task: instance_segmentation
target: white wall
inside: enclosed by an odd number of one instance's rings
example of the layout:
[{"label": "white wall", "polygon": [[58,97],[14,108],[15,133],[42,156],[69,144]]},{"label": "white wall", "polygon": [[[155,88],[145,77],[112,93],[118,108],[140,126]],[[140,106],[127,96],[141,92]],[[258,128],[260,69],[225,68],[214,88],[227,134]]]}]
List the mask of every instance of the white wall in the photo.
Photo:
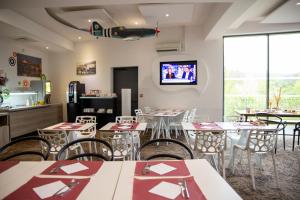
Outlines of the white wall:
[{"label": "white wall", "polygon": [[[10,90],[15,90],[18,86],[19,88],[18,82],[26,79],[30,81],[31,80],[39,80],[39,78],[21,76],[17,76],[17,63],[16,65],[12,67],[10,66],[8,61],[9,57],[13,56],[13,52],[21,53],[23,54],[32,56],[37,57],[42,59],[42,73],[46,74],[47,78],[49,74],[48,56],[47,52],[43,52],[32,48],[24,44],[15,42],[11,40],[2,38],[0,38],[0,70],[4,70],[4,71],[7,75],[8,81],[7,81],[5,86],[4,87],[9,89]],[[5,101],[5,103],[12,101],[16,104],[20,103],[21,104],[25,103],[26,99],[24,100],[19,100],[25,102],[18,102],[15,98],[11,96],[10,98]]]},{"label": "white wall", "polygon": [[[193,27],[186,29],[185,35],[186,41],[186,52],[180,54],[166,55],[159,55],[155,50],[155,38],[145,38],[138,41],[128,42],[117,39],[111,39],[99,38],[101,39],[85,42],[80,42],[75,45],[75,50],[73,53],[55,54],[50,55],[49,59],[51,66],[50,76],[53,77],[53,101],[58,102],[66,102],[65,93],[68,83],[73,80],[78,80],[86,84],[86,90],[95,89],[99,89],[105,92],[112,92],[112,68],[124,66],[139,66],[139,93],[145,96],[139,99],[139,107],[146,106],[176,108],[190,108],[197,107],[199,115],[204,116],[213,120],[222,120],[222,90],[223,86],[222,75],[222,39],[210,41],[204,41],[200,40],[200,30]],[[198,59],[198,86],[159,86],[159,61],[166,60],[182,60],[187,59]],[[97,75],[79,76],[76,75],[76,63],[81,61],[86,62],[96,60],[97,70]],[[173,28],[172,34],[182,36],[182,28]],[[164,36],[162,29],[159,40],[162,40],[170,35],[170,31],[166,31]]]}]

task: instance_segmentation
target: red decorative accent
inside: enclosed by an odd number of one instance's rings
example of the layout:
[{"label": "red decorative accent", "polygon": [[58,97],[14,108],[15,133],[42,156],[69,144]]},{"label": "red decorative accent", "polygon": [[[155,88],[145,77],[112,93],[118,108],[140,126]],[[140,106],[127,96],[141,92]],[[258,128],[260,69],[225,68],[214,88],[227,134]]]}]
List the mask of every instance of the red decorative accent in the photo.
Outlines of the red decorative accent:
[{"label": "red decorative accent", "polygon": [[[136,162],[135,175],[135,176],[189,176],[190,174],[190,173],[184,161],[150,161],[146,162]],[[144,175],[142,173],[142,172],[145,167],[147,163],[151,166],[161,163],[171,166],[177,169],[174,170],[162,175],[160,175],[150,170],[148,174]]]},{"label": "red decorative accent", "polygon": [[24,81],[23,79],[23,87],[29,87],[29,81],[25,79]]},{"label": "red decorative accent", "polygon": [[[51,170],[56,169],[57,167],[59,168],[56,173],[52,175],[62,175],[81,176],[90,176],[96,174],[97,172],[101,167],[103,163],[103,161],[86,161],[68,160],[64,160],[60,161],[57,161],[40,174],[49,175]],[[65,173],[64,171],[60,169],[59,166],[72,164],[78,162],[84,165],[90,169],[85,170],[70,174]]]},{"label": "red decorative accent", "polygon": [[[178,184],[178,178],[168,178],[164,179],[160,178],[161,179],[143,179],[145,180],[139,179],[134,179],[133,194],[133,200],[158,200],[165,199],[165,198],[149,192],[152,188],[158,184],[163,181],[175,184]],[[199,187],[192,176],[187,178],[185,178],[187,184],[190,197],[189,200],[206,200],[206,198]],[[179,194],[176,199],[177,200],[187,200],[180,194]]]},{"label": "red decorative accent", "polygon": [[[71,179],[69,178],[64,179],[60,178],[43,178],[33,177],[33,178],[19,188],[17,190],[7,196],[8,197],[3,198],[7,200],[24,199],[36,200],[40,199],[38,195],[34,192],[33,188],[45,185],[59,180],[66,184],[70,183]],[[63,199],[76,199],[84,188],[88,183],[91,180],[88,178],[84,179],[76,179],[77,182],[78,180],[78,184],[73,187],[72,190],[69,191],[64,194]],[[62,197],[60,196],[53,196],[49,198],[46,199],[62,199]]]},{"label": "red decorative accent", "polygon": [[[77,129],[81,128],[84,124],[80,124],[68,123],[65,123],[61,124],[53,129],[57,129],[66,130],[71,129]],[[66,128],[66,126],[69,126],[69,128]]]},{"label": "red decorative accent", "polygon": [[214,130],[218,130],[222,131],[223,129],[215,123],[213,122],[209,123],[193,123],[194,126],[196,130],[210,130],[210,129]]},{"label": "red decorative accent", "polygon": [[[131,123],[130,125],[126,125],[130,123],[128,123],[118,123],[116,124],[110,128],[111,130],[120,131],[134,131],[139,124],[140,123]],[[129,126],[129,128],[124,129],[120,128],[122,126]]]},{"label": "red decorative accent", "polygon": [[18,161],[1,161],[0,164],[0,173],[1,173],[18,164],[20,162]]}]

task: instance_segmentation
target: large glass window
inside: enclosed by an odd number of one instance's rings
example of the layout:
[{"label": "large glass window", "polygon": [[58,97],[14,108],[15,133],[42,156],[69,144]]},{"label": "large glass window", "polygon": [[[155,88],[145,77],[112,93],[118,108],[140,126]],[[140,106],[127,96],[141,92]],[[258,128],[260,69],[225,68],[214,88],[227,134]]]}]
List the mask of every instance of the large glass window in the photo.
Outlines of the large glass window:
[{"label": "large glass window", "polygon": [[235,110],[242,110],[248,107],[259,110],[267,108],[269,106],[276,107],[276,97],[278,100],[279,92],[281,98],[279,104],[280,109],[289,110],[300,109],[300,61],[299,57],[300,47],[300,33],[285,33],[281,34],[271,34],[247,36],[236,36],[224,37],[224,117],[235,115]]}]

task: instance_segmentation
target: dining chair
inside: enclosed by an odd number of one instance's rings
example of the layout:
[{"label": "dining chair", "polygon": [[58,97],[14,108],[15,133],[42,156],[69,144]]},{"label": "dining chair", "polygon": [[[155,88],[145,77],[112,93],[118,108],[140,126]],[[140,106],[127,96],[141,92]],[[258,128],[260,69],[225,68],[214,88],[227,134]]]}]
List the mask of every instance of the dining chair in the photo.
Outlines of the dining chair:
[{"label": "dining chair", "polygon": [[[138,121],[136,116],[118,116],[117,115],[115,123],[116,122],[117,123],[137,123]],[[133,145],[138,147],[140,146],[140,140],[139,133],[136,131],[131,131],[129,135],[129,131],[125,131],[123,132],[127,132],[128,134],[122,134],[128,138],[128,140],[131,140],[129,136],[131,135],[133,140]],[[119,130],[118,132],[120,132]]]},{"label": "dining chair", "polygon": [[[157,139],[151,140],[145,143],[136,151],[135,158],[138,160],[150,160],[160,158],[165,158],[181,160],[187,159],[191,159],[195,158],[190,148],[180,141],[172,139],[160,138],[161,139]],[[159,151],[157,154],[156,151]]]},{"label": "dining chair", "polygon": [[[113,148],[114,158],[114,160],[132,160],[132,146],[131,144],[125,136],[124,138],[124,133],[115,133],[111,136],[110,136],[107,138],[106,139]],[[110,155],[110,152],[108,152],[108,155]]]},{"label": "dining chair", "polygon": [[234,175],[235,165],[235,157],[237,150],[248,152],[247,153],[248,164],[252,181],[252,185],[254,190],[256,189],[255,183],[254,170],[253,164],[251,162],[251,154],[271,154],[272,158],[275,176],[276,182],[277,187],[279,187],[278,182],[278,178],[276,169],[275,156],[275,151],[277,136],[277,131],[279,130],[271,131],[267,131],[269,132],[258,130],[249,130],[249,134],[248,138],[247,143],[245,146],[239,145],[234,145],[233,152],[233,173]]},{"label": "dining chair", "polygon": [[[266,125],[275,124],[278,131],[277,134],[280,132],[282,132],[283,138],[283,146],[285,151],[285,129],[287,125],[287,122],[283,121],[281,117],[277,115],[268,113],[256,113],[256,116],[257,120],[264,122]],[[275,152],[276,154],[277,148],[277,141],[278,137],[276,137]]]},{"label": "dining chair", "polygon": [[[19,160],[20,158],[18,157],[22,156],[29,155],[31,156],[29,160],[33,160],[32,159],[32,156],[37,156],[43,160],[47,160],[49,156],[50,152],[51,145],[50,144],[46,139],[40,137],[34,136],[30,136],[32,137],[24,137],[14,140],[0,148],[0,161],[6,161],[4,160],[15,159],[17,156]],[[28,160],[26,157],[25,158],[25,160]]]},{"label": "dining chair", "polygon": [[147,123],[147,126],[145,132],[147,132],[149,128],[150,130],[151,128],[151,137],[154,136],[157,130],[156,131],[157,127],[156,129],[157,126],[157,122],[154,119],[153,117],[145,116],[142,115],[143,113],[142,109],[135,109],[135,112],[137,119],[138,122],[143,122]]},{"label": "dining chair", "polygon": [[[83,138],[81,139],[75,140],[69,143],[62,147],[60,151],[58,152],[56,156],[56,160],[72,160],[79,159],[94,160],[98,160],[113,161],[114,159],[114,154],[112,146],[107,142],[106,141],[94,138]],[[84,151],[79,153],[70,153],[73,151],[71,151],[73,146],[82,146],[84,149]],[[88,148],[86,144],[92,143],[92,149]]]},{"label": "dining chair", "polygon": [[[37,130],[39,136],[42,138],[46,139],[50,144],[50,153],[53,157],[53,159],[55,159],[55,155],[59,152],[64,145],[68,144],[69,140],[67,133],[64,131],[48,131],[40,129]],[[74,146],[73,148],[75,148]]]},{"label": "dining chair", "polygon": [[[216,170],[220,172],[220,168],[221,169],[224,180],[226,178],[225,169],[224,151],[225,143],[225,139],[226,135],[224,131],[212,132],[204,131],[206,132],[201,132],[197,134],[195,140],[193,140],[190,144],[191,148],[200,155],[203,156],[208,156],[210,159],[211,164],[215,167]],[[216,156],[217,156],[218,164],[216,164],[215,157]]]},{"label": "dining chair", "polygon": [[294,152],[295,142],[296,133],[298,133],[297,136],[298,137],[297,141],[297,145],[299,145],[300,133],[300,122],[299,122],[295,124],[295,127],[293,131],[293,140],[292,149]]},{"label": "dining chair", "polygon": [[186,110],[179,120],[170,122],[169,126],[171,131],[173,130],[171,129],[174,129],[176,134],[176,139],[178,136],[180,132],[181,134],[181,131],[184,135],[186,140],[187,140],[186,134],[182,127],[182,124],[180,123],[184,122],[188,122],[189,110]]},{"label": "dining chair", "polygon": [[96,116],[76,116],[75,124],[76,123],[84,123],[82,124],[89,123],[94,123],[95,125],[89,129],[84,131],[75,131],[72,133],[76,135],[72,137],[75,139],[88,138],[95,138],[96,132],[96,120]]}]

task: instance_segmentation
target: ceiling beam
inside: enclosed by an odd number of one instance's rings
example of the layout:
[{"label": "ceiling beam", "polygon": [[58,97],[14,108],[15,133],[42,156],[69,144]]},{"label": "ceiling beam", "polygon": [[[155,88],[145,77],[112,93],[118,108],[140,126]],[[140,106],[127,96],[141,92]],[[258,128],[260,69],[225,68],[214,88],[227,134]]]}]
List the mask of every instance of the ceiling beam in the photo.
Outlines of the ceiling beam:
[{"label": "ceiling beam", "polygon": [[150,4],[157,3],[187,3],[185,4],[192,3],[219,3],[239,1],[240,0],[108,0],[80,0],[82,1],[76,0],[22,0],[24,1],[16,0],[1,0],[0,8],[24,8],[28,7],[33,8],[44,8],[59,7],[92,6],[110,5],[123,4]]},{"label": "ceiling beam", "polygon": [[72,42],[58,34],[46,28],[15,12],[11,10],[7,9],[0,9],[0,21],[1,21],[12,26],[32,35],[41,41],[49,43],[67,50],[71,50],[72,51],[74,50],[74,46],[73,42]]},{"label": "ceiling beam", "polygon": [[204,39],[208,40],[212,39],[216,39],[222,37],[222,36],[231,25],[241,17],[243,16],[243,13],[247,11],[257,0],[240,0],[232,3],[226,10],[221,10],[225,8],[223,7],[216,7],[213,13],[219,13],[219,15],[216,14],[212,16],[205,26],[203,32]]}]

